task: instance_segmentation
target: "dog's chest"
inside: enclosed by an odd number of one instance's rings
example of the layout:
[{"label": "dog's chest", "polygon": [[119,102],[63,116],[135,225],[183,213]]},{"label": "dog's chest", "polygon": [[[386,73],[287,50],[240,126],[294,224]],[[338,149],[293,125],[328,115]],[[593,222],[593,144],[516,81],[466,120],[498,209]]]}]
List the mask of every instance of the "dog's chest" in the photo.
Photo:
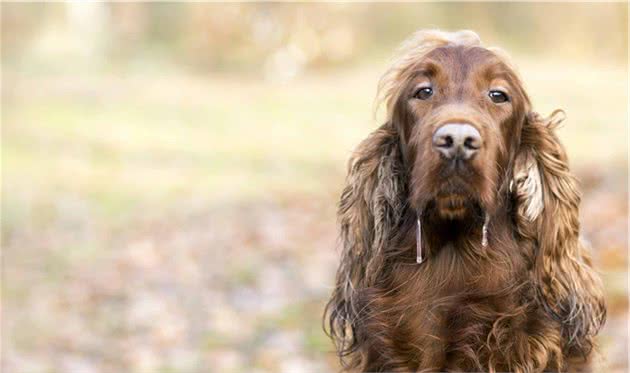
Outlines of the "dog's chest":
[{"label": "dog's chest", "polygon": [[[492,347],[496,345],[515,328],[519,328],[526,322],[524,314],[513,312],[521,307],[518,293],[505,278],[507,273],[476,272],[474,267],[462,270],[447,277],[439,278],[432,278],[430,273],[444,273],[441,268],[429,268],[423,276],[416,274],[414,278],[402,287],[407,294],[414,294],[413,299],[409,299],[409,307],[391,319],[398,319],[399,335],[406,336],[405,344],[415,350],[417,367],[412,369],[445,369],[450,367],[461,369],[479,370],[478,364],[484,365],[484,361],[490,358]],[[471,361],[471,355],[478,361]],[[502,360],[500,356],[494,357]]]}]

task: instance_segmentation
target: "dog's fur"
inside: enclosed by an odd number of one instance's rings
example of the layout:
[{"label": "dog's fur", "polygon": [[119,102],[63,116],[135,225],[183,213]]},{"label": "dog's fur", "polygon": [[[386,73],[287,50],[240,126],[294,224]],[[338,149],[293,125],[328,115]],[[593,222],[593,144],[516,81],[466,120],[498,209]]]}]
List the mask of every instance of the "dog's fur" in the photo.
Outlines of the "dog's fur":
[{"label": "dog's fur", "polygon": [[[387,121],[358,146],[350,161],[346,186],[342,193],[338,214],[343,249],[333,294],[326,308],[325,324],[346,370],[367,371],[505,371],[524,372],[589,370],[595,335],[605,321],[605,306],[601,281],[591,267],[591,259],[579,235],[578,207],[581,200],[576,181],[569,170],[565,152],[553,131],[563,117],[559,110],[546,119],[533,112],[525,90],[503,52],[483,47],[474,32],[420,31],[407,40],[379,84],[379,101],[387,103]],[[469,122],[479,130],[485,144],[479,153],[459,172],[450,172],[431,145],[431,135],[439,125],[452,120]],[[430,81],[435,92],[429,101],[420,101],[412,96],[420,81]],[[509,92],[510,103],[496,105],[486,94],[496,84]],[[417,217],[422,221],[424,262],[415,264]],[[481,245],[484,216],[488,216],[488,245]]]}]

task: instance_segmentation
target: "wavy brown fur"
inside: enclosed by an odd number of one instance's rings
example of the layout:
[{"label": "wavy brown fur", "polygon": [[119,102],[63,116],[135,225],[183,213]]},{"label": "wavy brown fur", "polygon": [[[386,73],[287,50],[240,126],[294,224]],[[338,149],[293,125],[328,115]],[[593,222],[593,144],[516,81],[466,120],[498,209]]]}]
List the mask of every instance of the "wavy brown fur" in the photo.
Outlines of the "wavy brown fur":
[{"label": "wavy brown fur", "polygon": [[[388,121],[359,145],[349,163],[347,182],[341,197],[338,213],[342,251],[334,292],[326,308],[326,328],[346,369],[364,371],[505,371],[524,372],[589,370],[595,336],[606,318],[601,281],[592,269],[589,254],[579,239],[578,209],[580,198],[575,178],[570,174],[565,151],[553,132],[559,121],[557,112],[545,119],[531,111],[529,101],[517,77],[511,73],[508,83],[514,86],[514,109],[510,117],[502,119],[501,132],[485,131],[489,144],[495,143],[493,157],[478,165],[481,171],[471,175],[470,182],[476,190],[470,193],[472,213],[466,219],[445,222],[431,206],[431,182],[436,182],[438,170],[430,161],[431,153],[422,145],[423,131],[414,127],[415,115],[407,111],[403,99],[415,65],[436,48],[447,46],[480,47],[476,34],[464,31],[452,34],[430,31],[418,33],[407,42],[379,85],[382,99],[388,102]],[[428,260],[421,265],[415,263],[416,216],[421,211]],[[483,219],[478,209],[490,215],[489,246],[481,246],[480,229]],[[493,51],[503,66],[512,69],[500,52]]]}]

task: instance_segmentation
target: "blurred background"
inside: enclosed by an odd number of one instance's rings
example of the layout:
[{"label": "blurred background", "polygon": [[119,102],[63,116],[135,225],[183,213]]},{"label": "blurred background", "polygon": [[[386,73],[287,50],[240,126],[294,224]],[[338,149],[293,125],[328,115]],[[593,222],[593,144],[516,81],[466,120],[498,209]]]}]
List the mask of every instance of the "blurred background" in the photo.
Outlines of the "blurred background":
[{"label": "blurred background", "polygon": [[2,367],[4,372],[160,372],[329,371],[338,369],[332,345],[321,330],[321,314],[332,287],[337,258],[335,211],[347,160],[354,146],[379,124],[384,113],[372,114],[377,82],[397,44],[418,28],[474,29],[487,44],[502,47],[513,56],[537,110],[544,115],[563,107],[568,117],[560,133],[583,189],[582,220],[584,236],[595,246],[594,260],[605,281],[610,316],[600,338],[602,355],[597,371],[620,372],[627,370],[628,332],[627,317],[628,3],[302,4],[201,4],[69,2],[52,4],[2,3]]}]

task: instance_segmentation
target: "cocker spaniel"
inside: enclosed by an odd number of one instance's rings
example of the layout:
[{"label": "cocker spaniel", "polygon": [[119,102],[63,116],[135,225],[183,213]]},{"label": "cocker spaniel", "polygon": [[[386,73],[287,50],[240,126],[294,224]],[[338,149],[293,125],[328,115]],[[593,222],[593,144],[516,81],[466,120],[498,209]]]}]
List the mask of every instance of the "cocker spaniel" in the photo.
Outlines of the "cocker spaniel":
[{"label": "cocker spaniel", "polygon": [[475,32],[419,31],[403,44],[398,55],[379,83],[379,101],[386,103],[387,121],[358,146],[349,163],[346,188],[342,192],[338,213],[342,250],[334,291],[326,308],[325,326],[346,369],[365,371],[501,371],[528,372],[589,370],[595,336],[604,322],[606,313],[601,281],[592,267],[588,250],[580,239],[578,215],[580,192],[567,164],[567,156],[554,131],[564,116],[560,110],[545,118],[533,111],[527,93],[503,52],[483,46]]}]

